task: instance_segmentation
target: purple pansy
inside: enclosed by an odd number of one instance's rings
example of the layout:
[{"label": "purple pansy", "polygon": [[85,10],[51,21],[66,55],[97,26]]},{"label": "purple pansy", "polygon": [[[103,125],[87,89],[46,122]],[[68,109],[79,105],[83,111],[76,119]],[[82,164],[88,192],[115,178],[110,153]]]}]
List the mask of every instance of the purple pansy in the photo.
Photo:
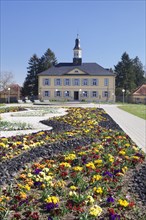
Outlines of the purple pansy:
[{"label": "purple pansy", "polygon": [[111,196],[110,195],[107,199],[108,204],[109,203],[113,203],[114,202],[114,198]]}]

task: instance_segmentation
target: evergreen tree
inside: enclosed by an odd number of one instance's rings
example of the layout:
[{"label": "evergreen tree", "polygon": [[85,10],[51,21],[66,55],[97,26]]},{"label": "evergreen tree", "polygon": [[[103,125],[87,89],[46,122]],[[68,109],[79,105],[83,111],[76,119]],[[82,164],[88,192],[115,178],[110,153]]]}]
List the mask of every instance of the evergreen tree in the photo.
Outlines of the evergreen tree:
[{"label": "evergreen tree", "polygon": [[129,55],[126,52],[122,54],[121,61],[115,66],[116,80],[116,95],[121,95],[122,93],[122,89],[125,89],[125,94],[129,94],[130,93],[139,86],[143,83],[145,83],[146,82],[146,78],[144,76],[144,72],[142,64],[137,56],[135,59],[130,59]]},{"label": "evergreen tree", "polygon": [[38,77],[37,75],[39,72],[40,59],[38,58],[36,54],[34,54],[30,59],[28,63],[29,65],[27,73],[28,71],[28,73],[25,79],[22,90],[22,95],[25,96],[34,96],[38,95]]},{"label": "evergreen tree", "polygon": [[28,69],[26,78],[25,79],[22,90],[21,92],[23,96],[37,96],[38,94],[38,73],[39,73],[46,70],[52,66],[57,64],[57,60],[54,53],[53,53],[49,48],[41,58],[40,58],[35,54],[31,57],[28,63],[29,65],[27,69]]},{"label": "evergreen tree", "polygon": [[57,64],[57,60],[55,56],[54,52],[50,51],[52,50],[48,48],[46,52],[44,54],[40,59],[40,72],[44,71],[48,69],[52,66],[56,65]]},{"label": "evergreen tree", "polygon": [[133,59],[133,70],[135,73],[135,81],[136,87],[137,87],[146,82],[146,78],[144,77],[144,73],[143,66],[141,62],[137,56]]},{"label": "evergreen tree", "polygon": [[144,73],[143,66],[138,57],[133,58],[135,59],[130,59],[129,55],[126,52],[122,54],[121,61],[115,66],[116,80],[116,95],[121,95],[122,93],[122,89],[125,89],[125,94],[129,94],[130,93],[139,86],[143,83],[145,83],[146,82],[146,78],[144,77]]}]

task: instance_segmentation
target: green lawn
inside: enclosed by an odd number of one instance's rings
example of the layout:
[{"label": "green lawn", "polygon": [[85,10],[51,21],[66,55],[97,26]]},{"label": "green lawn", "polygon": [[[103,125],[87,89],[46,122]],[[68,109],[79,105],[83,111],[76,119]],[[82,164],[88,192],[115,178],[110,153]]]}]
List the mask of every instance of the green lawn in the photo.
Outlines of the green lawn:
[{"label": "green lawn", "polygon": [[146,120],[146,105],[138,104],[127,104],[119,106],[118,105],[119,108],[125,111],[141,118]]}]

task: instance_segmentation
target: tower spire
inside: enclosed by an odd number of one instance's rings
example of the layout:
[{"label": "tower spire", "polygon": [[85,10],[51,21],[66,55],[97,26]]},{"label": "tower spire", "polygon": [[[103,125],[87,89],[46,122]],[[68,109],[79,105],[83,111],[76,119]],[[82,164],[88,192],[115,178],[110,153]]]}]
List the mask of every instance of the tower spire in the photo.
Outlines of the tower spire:
[{"label": "tower spire", "polygon": [[82,50],[80,46],[80,41],[79,36],[77,33],[77,37],[75,41],[75,46],[73,50],[74,52],[73,64],[76,65],[81,65],[82,63]]}]

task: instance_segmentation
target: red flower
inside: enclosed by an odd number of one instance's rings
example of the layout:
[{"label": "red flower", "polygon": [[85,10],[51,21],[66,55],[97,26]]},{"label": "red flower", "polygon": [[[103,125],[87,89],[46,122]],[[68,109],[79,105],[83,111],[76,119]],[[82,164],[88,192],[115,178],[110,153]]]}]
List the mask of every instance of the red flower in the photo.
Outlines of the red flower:
[{"label": "red flower", "polygon": [[21,219],[21,215],[18,213],[16,213],[12,216],[16,219]]},{"label": "red flower", "polygon": [[115,212],[113,208],[108,208],[109,213],[113,215],[114,213],[115,215]]},{"label": "red flower", "polygon": [[131,207],[132,207],[136,204],[134,202],[130,202],[128,206]]}]

